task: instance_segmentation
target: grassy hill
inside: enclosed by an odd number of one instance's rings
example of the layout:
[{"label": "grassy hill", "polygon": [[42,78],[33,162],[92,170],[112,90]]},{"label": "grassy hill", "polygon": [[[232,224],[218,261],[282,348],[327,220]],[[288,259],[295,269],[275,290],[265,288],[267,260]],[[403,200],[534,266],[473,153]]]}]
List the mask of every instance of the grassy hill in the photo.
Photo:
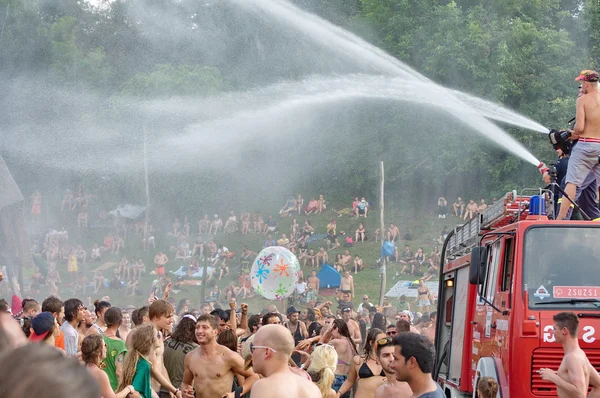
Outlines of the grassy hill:
[{"label": "grassy hill", "polygon": [[[363,294],[368,294],[375,302],[379,294],[380,276],[376,261],[380,256],[380,245],[374,242],[374,231],[379,225],[379,214],[374,208],[367,219],[363,218],[357,219],[346,216],[340,217],[333,210],[329,209],[320,215],[298,216],[297,221],[301,226],[305,219],[309,219],[317,233],[325,233],[327,224],[331,218],[336,218],[338,235],[343,231],[352,236],[361,221],[367,230],[368,241],[359,243],[348,249],[352,256],[359,254],[367,267],[354,276],[356,296],[360,298]],[[153,260],[158,249],[168,254],[170,260],[166,267],[167,272],[176,270],[183,264],[182,260],[174,260],[175,254],[166,250],[175,243],[175,238],[167,235],[165,229],[156,233],[157,250],[152,249],[146,252],[142,250],[139,237],[133,235],[128,238],[124,252],[120,254],[105,254],[101,263],[108,261],[118,262],[124,253],[128,258],[141,257],[145,261],[147,272],[141,279],[142,295],[133,297],[124,297],[124,291],[114,291],[104,287],[97,295],[88,293],[92,301],[96,298],[106,295],[110,296],[113,305],[122,306],[130,304],[140,306],[146,302],[151,284],[156,277],[148,273],[154,269]],[[391,222],[398,226],[403,237],[410,235],[410,240],[398,242],[401,251],[404,244],[409,244],[414,253],[419,246],[424,248],[426,254],[430,253],[440,232],[444,226],[450,226],[459,221],[455,218],[438,219],[436,214],[417,214],[392,210],[385,216],[386,227]],[[265,235],[243,235],[239,233],[220,234],[215,237],[215,243],[222,244],[236,253],[240,253],[245,245],[257,252],[264,246]],[[69,229],[71,245],[83,244],[88,252],[94,242],[101,245],[106,229],[79,229],[75,226]],[[188,286],[172,296],[177,301],[184,298],[191,300],[193,306],[198,306],[201,299],[201,288]],[[67,272],[65,263],[57,265],[63,281],[59,288],[63,299],[70,297],[73,289],[68,286],[73,281]],[[396,272],[400,270],[400,265],[393,262],[387,268],[387,282],[386,291],[397,282]],[[279,219],[279,232],[272,235],[276,240],[283,233],[290,235],[292,218]],[[261,298],[254,298],[248,301],[252,310],[257,311],[273,303]],[[237,274],[233,272],[217,284],[222,288],[232,281],[237,281]],[[347,250],[343,245],[339,248],[328,252],[331,264],[336,255]],[[308,245],[316,252],[320,246],[326,247],[325,240]],[[100,265],[99,263],[88,264],[88,278],[93,279],[92,269]],[[305,277],[310,275],[311,267],[303,267]],[[113,274],[109,271],[105,271],[104,276],[109,279]],[[48,291],[44,286],[41,294],[44,298]],[[285,303],[276,303],[281,310]],[[195,235],[193,227],[191,235]],[[359,301],[354,298],[355,304]]]}]

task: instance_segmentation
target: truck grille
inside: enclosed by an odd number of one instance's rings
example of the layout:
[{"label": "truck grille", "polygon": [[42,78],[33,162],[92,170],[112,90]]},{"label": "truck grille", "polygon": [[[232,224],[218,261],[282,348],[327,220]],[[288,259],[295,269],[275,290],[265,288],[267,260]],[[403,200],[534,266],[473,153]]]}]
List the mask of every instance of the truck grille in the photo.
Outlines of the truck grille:
[{"label": "truck grille", "polygon": [[[557,371],[562,361],[563,355],[562,348],[539,348],[533,351],[531,378],[531,390],[534,395],[556,395],[556,387],[553,383],[542,380],[538,372],[542,368],[549,368]],[[600,349],[587,349],[585,352],[591,364],[595,367],[597,371],[600,371]]]}]

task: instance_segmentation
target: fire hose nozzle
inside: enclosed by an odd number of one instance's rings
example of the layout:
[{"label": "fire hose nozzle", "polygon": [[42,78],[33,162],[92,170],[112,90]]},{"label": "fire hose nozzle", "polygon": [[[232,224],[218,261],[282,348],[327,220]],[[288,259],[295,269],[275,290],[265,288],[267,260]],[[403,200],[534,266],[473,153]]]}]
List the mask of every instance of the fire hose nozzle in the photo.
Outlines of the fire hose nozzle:
[{"label": "fire hose nozzle", "polygon": [[541,174],[543,175],[549,171],[549,169],[547,165],[544,163],[542,162],[541,161],[537,167]]}]

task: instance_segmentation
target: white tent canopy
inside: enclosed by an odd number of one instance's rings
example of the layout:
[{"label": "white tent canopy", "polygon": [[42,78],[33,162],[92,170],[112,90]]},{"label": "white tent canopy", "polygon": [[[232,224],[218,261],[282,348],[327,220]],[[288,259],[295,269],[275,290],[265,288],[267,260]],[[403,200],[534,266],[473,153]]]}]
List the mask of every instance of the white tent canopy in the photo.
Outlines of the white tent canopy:
[{"label": "white tent canopy", "polygon": [[136,219],[140,216],[145,212],[146,208],[145,206],[141,206],[130,204],[120,204],[116,209],[109,212],[108,214],[112,216],[117,216],[117,212],[122,218]]}]

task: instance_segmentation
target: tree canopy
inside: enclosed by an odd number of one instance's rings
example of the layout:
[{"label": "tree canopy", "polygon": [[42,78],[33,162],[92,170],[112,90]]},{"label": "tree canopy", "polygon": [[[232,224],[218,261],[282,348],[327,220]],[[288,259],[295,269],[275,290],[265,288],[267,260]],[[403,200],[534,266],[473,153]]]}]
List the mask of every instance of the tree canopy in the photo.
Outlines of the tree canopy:
[{"label": "tree canopy", "polygon": [[[2,153],[17,169],[15,176],[23,184],[49,182],[45,173],[67,180],[100,177],[81,167],[41,167],[51,154],[64,155],[50,146],[67,136],[92,146],[100,144],[103,130],[128,152],[140,146],[144,129],[158,142],[159,134],[181,134],[194,124],[189,117],[167,118],[135,115],[121,104],[177,98],[181,101],[205,99],[196,111],[208,121],[213,113],[224,119],[237,108],[214,110],[209,99],[233,97],[286,81],[298,81],[314,75],[370,73],[320,44],[286,27],[285,23],[227,0],[107,0],[103,1],[45,0],[0,0],[0,81],[5,89],[0,99],[4,111],[0,123],[8,135]],[[361,36],[439,84],[497,102],[549,127],[564,127],[573,114],[577,88],[573,80],[581,69],[600,68],[600,4],[593,0],[499,0],[488,2],[469,0],[293,0],[299,6]],[[188,191],[208,202],[220,205],[219,194],[244,196],[246,178],[252,170],[273,170],[272,182],[295,175],[282,185],[291,192],[307,189],[341,197],[350,194],[375,195],[379,160],[385,160],[391,196],[420,203],[432,196],[458,194],[492,198],[519,186],[540,184],[536,169],[480,137],[455,119],[433,124],[428,120],[442,113],[412,104],[362,100],[354,103],[328,105],[313,113],[301,112],[303,123],[279,124],[277,129],[301,132],[286,137],[265,137],[249,140],[236,154],[235,168],[202,167],[191,177],[155,165],[153,172],[167,178],[172,189],[163,191],[165,201]],[[543,135],[502,124],[507,131],[540,159],[553,160],[552,149]],[[271,154],[264,145],[278,145],[277,154]],[[120,174],[118,183],[126,187],[129,181]],[[29,144],[41,140],[45,145]]]}]

